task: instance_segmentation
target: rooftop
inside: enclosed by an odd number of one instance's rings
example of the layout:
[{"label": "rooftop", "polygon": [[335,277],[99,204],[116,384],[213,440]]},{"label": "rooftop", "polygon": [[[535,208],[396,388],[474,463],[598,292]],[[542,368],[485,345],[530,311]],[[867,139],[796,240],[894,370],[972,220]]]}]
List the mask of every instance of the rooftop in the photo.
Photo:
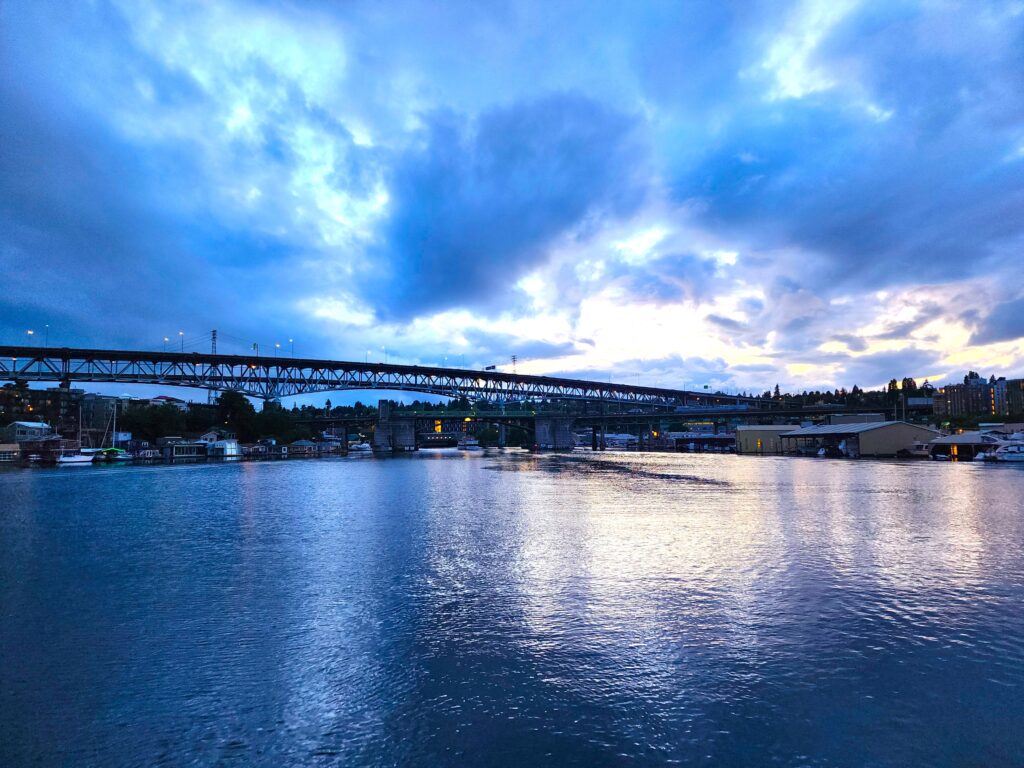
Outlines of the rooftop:
[{"label": "rooftop", "polygon": [[780,435],[784,437],[810,437],[822,435],[837,435],[858,434],[877,429],[903,424],[931,431],[938,435],[938,431],[919,425],[913,425],[900,421],[886,421],[882,422],[864,422],[814,426],[802,428]]}]

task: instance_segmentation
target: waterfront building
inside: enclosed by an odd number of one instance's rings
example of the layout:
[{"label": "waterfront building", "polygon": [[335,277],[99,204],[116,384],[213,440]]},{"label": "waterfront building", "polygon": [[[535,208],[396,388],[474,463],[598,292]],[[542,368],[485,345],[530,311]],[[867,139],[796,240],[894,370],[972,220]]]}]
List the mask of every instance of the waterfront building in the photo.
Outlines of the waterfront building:
[{"label": "waterfront building", "polygon": [[20,447],[18,443],[6,443],[0,442],[0,463],[9,463],[18,461],[20,457]]},{"label": "waterfront building", "polygon": [[791,432],[799,427],[793,424],[785,425],[740,425],[736,427],[736,450],[738,454],[751,455],[777,455],[783,453],[782,435]]},{"label": "waterfront building", "polygon": [[42,422],[14,421],[3,430],[4,443],[19,443],[31,440],[39,440],[52,435],[53,431],[50,425]]},{"label": "waterfront building", "polygon": [[933,409],[936,415],[953,418],[978,415],[1003,416],[1008,415],[1011,411],[1009,404],[1010,385],[1005,378],[987,380],[977,375],[968,375],[962,384],[953,384],[940,388],[933,399]]},{"label": "waterfront building", "polygon": [[207,443],[207,455],[212,458],[238,458],[242,456],[242,451],[238,441],[232,438],[212,441],[201,441]]},{"label": "waterfront building", "polygon": [[236,434],[230,430],[219,428],[211,429],[199,436],[198,440],[212,444],[221,441],[228,441],[236,439]]},{"label": "waterfront building", "polygon": [[317,455],[317,444],[309,440],[299,440],[292,443],[288,447],[288,456],[313,456]]},{"label": "waterfront building", "polygon": [[976,430],[941,436],[930,441],[930,454],[932,458],[936,458],[956,460],[973,460],[979,453],[991,451],[1003,443],[1007,435],[999,432],[987,430]]},{"label": "waterfront building", "polygon": [[916,443],[926,443],[938,437],[940,432],[931,428],[899,421],[810,426],[797,429],[780,435],[785,453],[805,455],[820,455],[855,458],[864,456],[879,457],[895,457],[903,451],[910,451]]},{"label": "waterfront building", "polygon": [[169,436],[160,438],[156,442],[163,458],[172,460],[177,459],[190,459],[205,458],[208,454],[208,442],[188,440],[179,436]]}]

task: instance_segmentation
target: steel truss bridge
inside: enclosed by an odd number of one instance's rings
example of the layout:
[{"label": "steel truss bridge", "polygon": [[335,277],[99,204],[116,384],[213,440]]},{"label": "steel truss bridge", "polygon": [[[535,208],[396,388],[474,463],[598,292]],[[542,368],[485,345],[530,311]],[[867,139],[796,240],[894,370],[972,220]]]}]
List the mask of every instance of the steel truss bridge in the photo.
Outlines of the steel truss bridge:
[{"label": "steel truss bridge", "polygon": [[220,354],[0,346],[0,380],[23,382],[58,382],[63,386],[86,382],[147,384],[238,392],[265,400],[312,393],[351,390],[405,391],[500,404],[515,403],[562,403],[589,411],[594,407],[620,411],[634,409],[648,413],[698,407],[732,407],[738,409],[765,404],[761,399],[652,387],[491,371],[343,361]]}]

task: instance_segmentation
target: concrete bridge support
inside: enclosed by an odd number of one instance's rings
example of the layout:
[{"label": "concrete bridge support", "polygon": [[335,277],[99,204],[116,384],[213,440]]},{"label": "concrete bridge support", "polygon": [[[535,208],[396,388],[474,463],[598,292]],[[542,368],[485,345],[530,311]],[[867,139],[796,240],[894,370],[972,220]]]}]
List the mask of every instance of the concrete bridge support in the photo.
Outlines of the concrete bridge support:
[{"label": "concrete bridge support", "polygon": [[417,450],[416,431],[416,418],[396,418],[391,415],[391,403],[387,401],[380,401],[378,408],[378,422],[373,437],[373,452],[404,452]]},{"label": "concrete bridge support", "polygon": [[571,417],[536,417],[535,424],[536,444],[540,449],[561,451],[572,450],[574,446],[573,424],[575,420]]}]

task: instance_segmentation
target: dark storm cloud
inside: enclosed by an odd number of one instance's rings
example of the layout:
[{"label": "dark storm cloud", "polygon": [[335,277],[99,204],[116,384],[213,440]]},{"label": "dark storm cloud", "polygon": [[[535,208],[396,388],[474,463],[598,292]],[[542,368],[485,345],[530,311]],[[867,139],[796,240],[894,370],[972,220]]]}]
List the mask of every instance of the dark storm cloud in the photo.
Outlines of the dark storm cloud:
[{"label": "dark storm cloud", "polygon": [[621,216],[633,211],[643,198],[635,173],[642,156],[635,140],[634,120],[581,95],[564,92],[533,101],[487,111],[471,124],[451,113],[430,115],[423,143],[396,159],[391,181],[392,213],[382,231],[382,244],[371,265],[372,273],[364,276],[361,287],[382,314],[398,319],[455,306],[477,306],[494,302],[517,280],[547,259],[546,247],[556,238],[586,225],[588,217]]},{"label": "dark storm cloud", "polygon": [[1024,338],[1024,297],[996,305],[988,315],[981,321],[979,326],[971,338],[970,344],[987,344]]}]

